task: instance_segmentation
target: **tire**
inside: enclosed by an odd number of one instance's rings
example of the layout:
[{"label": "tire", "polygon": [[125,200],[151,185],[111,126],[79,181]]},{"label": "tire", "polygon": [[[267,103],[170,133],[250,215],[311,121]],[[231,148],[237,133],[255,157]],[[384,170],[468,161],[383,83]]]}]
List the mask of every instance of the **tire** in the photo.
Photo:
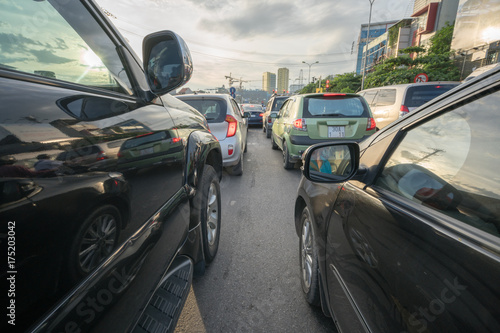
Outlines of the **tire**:
[{"label": "tire", "polygon": [[213,261],[217,253],[219,244],[221,220],[221,205],[220,186],[218,177],[213,167],[209,165],[205,165],[203,171],[202,177],[199,188],[193,200],[194,212],[194,218],[201,223],[203,247],[205,263],[208,264]]},{"label": "tire", "polygon": [[291,163],[289,160],[290,158],[288,150],[288,147],[285,141],[283,143],[283,167],[288,170],[294,168],[294,163]]},{"label": "tire", "polygon": [[269,129],[267,129],[266,132],[266,137],[269,138],[271,137],[272,131]]},{"label": "tire", "polygon": [[302,289],[308,303],[314,306],[320,306],[320,300],[319,275],[318,257],[313,227],[308,207],[305,207],[302,212],[301,219],[301,224],[302,228],[299,247],[300,272]]},{"label": "tire", "polygon": [[116,249],[121,226],[122,224],[120,213],[116,207],[111,205],[104,205],[94,210],[84,221],[77,232],[71,243],[69,259],[69,267],[70,275],[75,281],[87,275],[108,257]]},{"label": "tire", "polygon": [[279,148],[277,144],[275,143],[274,138],[271,134],[271,138],[272,148],[273,150],[277,150]]},{"label": "tire", "polygon": [[244,148],[243,152],[246,153],[247,151],[247,141],[246,139]]},{"label": "tire", "polygon": [[234,176],[241,176],[243,173],[243,163],[244,157],[242,152],[240,155],[240,158],[237,165],[227,168],[228,173]]}]

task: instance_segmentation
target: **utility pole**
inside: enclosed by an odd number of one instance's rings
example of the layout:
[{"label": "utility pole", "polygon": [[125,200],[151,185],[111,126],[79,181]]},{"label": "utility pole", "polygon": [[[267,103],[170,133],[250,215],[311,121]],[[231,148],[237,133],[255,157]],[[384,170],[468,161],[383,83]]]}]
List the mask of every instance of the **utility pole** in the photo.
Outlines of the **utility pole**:
[{"label": "utility pole", "polygon": [[372,10],[372,6],[375,0],[369,0],[370,4],[369,20],[368,27],[367,36],[365,46],[366,46],[366,50],[364,56],[363,74],[362,77],[361,90],[365,89],[364,88],[364,83],[366,70],[367,64],[367,55],[369,48],[368,49],[370,31],[371,19]]}]

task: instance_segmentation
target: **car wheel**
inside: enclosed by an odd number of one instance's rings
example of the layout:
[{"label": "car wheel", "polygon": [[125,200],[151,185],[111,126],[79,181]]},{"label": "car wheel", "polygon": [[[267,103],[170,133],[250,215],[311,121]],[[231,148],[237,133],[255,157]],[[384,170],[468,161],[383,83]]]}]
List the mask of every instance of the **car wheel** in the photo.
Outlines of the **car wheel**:
[{"label": "car wheel", "polygon": [[302,288],[306,299],[309,304],[316,306],[320,305],[319,273],[318,262],[318,256],[315,241],[313,228],[309,210],[306,206],[302,212],[301,220],[302,230],[300,240],[300,272]]},{"label": "car wheel", "polygon": [[239,163],[234,166],[230,167],[227,169],[228,173],[234,176],[241,176],[243,173],[243,159],[244,161],[243,153],[241,153],[240,156],[240,158],[238,162]]},{"label": "car wheel", "polygon": [[220,184],[216,173],[212,166],[208,165],[205,165],[199,189],[193,200],[195,211],[195,217],[201,222],[203,242],[203,246],[205,257],[205,261],[207,264],[213,261],[217,253],[219,244],[221,220],[221,207]]},{"label": "car wheel", "polygon": [[269,129],[267,129],[266,133],[266,137],[269,138],[271,137],[272,131]]},{"label": "car wheel", "polygon": [[271,134],[271,138],[272,148],[273,150],[277,150],[279,148],[277,144],[276,144],[273,136]]},{"label": "car wheel", "polygon": [[85,219],[72,242],[69,259],[70,271],[74,279],[78,279],[88,274],[101,263],[116,249],[121,225],[121,217],[117,207],[110,205],[106,205],[98,208]]},{"label": "car wheel", "polygon": [[244,148],[243,152],[246,153],[247,152],[247,148],[248,144],[246,139]]},{"label": "car wheel", "polygon": [[292,163],[289,161],[290,157],[288,152],[288,148],[286,142],[283,142],[283,167],[286,169],[293,169],[294,165],[294,163]]}]

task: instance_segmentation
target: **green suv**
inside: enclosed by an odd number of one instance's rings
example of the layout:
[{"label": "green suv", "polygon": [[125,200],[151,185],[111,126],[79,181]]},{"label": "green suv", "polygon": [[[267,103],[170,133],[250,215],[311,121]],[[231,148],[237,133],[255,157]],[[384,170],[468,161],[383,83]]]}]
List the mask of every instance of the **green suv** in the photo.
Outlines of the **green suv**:
[{"label": "green suv", "polygon": [[301,155],[310,145],[322,142],[340,140],[355,140],[359,141],[376,132],[376,124],[369,107],[363,97],[356,94],[322,93],[313,93],[293,96],[286,100],[277,115],[271,115],[276,118],[272,127],[272,149],[280,148],[283,152],[283,165],[285,169],[292,169],[296,162],[300,161]]}]

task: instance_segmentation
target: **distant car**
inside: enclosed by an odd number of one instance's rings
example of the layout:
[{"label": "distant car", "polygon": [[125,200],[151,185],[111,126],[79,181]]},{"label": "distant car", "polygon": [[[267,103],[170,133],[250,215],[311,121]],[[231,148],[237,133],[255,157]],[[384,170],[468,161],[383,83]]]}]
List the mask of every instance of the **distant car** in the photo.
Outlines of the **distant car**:
[{"label": "distant car", "polygon": [[57,155],[56,160],[64,163],[67,165],[78,165],[87,167],[92,170],[104,170],[110,167],[111,165],[116,164],[117,154],[123,141],[122,139],[110,142],[83,146],[69,149]]},{"label": "distant car", "polygon": [[303,154],[303,176],[299,185],[295,205],[295,230],[299,238],[301,286],[307,302],[322,307],[324,313],[333,318],[340,332],[500,332],[500,184],[497,168],[500,163],[500,137],[497,118],[500,101],[500,68],[494,71],[459,86],[387,126],[360,143],[349,141],[313,145]]},{"label": "distant car", "polygon": [[223,165],[230,174],[235,175],[242,175],[243,171],[244,157],[243,153],[246,152],[248,127],[247,122],[248,113],[245,115],[236,102],[229,94],[190,94],[188,95],[177,95],[176,97],[189,105],[205,116],[212,134],[217,138],[221,146],[223,159]]},{"label": "distant car", "polygon": [[396,120],[436,97],[456,87],[461,82],[433,82],[417,83],[394,85],[380,87],[363,90],[357,93],[366,99],[377,124],[377,128],[381,129]]},{"label": "distant car", "polygon": [[271,140],[273,149],[281,149],[283,153],[283,165],[285,169],[292,169],[296,162],[300,161],[302,153],[311,145],[322,142],[353,139],[359,141],[376,132],[376,125],[370,110],[364,98],[356,94],[320,93],[291,96],[285,101],[277,115],[270,115],[276,118],[273,125]]},{"label": "distant car", "polygon": [[242,104],[242,111],[244,112],[248,112],[249,114],[248,121],[248,125],[251,126],[261,125],[262,123],[262,119],[263,113],[262,106],[259,104]]},{"label": "distant car", "polygon": [[272,127],[274,119],[270,114],[278,114],[279,110],[285,101],[290,96],[273,95],[271,97],[266,105],[262,120],[263,131],[266,133],[266,137],[269,138],[271,137]]}]

